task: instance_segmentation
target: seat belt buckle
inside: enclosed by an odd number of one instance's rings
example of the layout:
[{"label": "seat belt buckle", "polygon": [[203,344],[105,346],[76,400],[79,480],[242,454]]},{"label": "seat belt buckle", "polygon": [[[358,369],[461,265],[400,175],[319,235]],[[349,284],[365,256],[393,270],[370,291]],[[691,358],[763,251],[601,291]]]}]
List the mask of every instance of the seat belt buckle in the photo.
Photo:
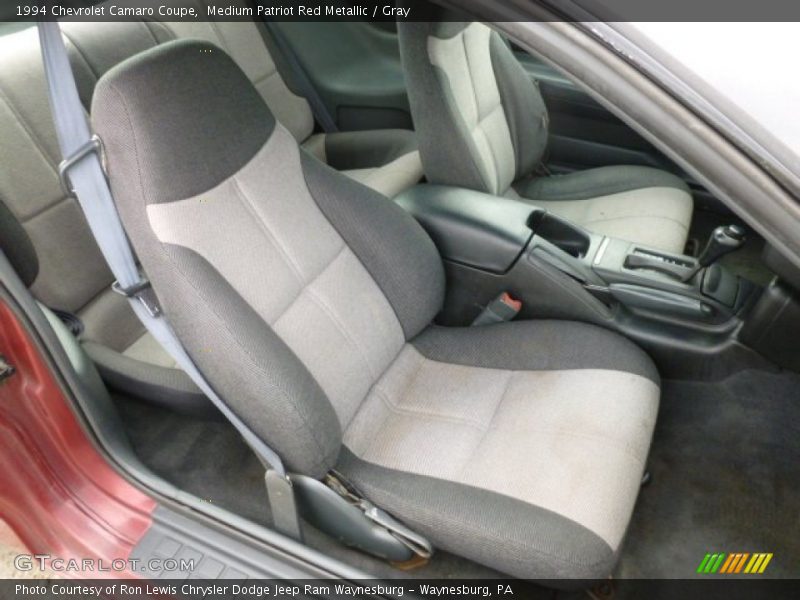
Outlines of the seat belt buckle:
[{"label": "seat belt buckle", "polygon": [[515,318],[522,308],[522,302],[511,297],[508,292],[503,292],[488,304],[476,318],[470,326],[479,326],[509,321]]},{"label": "seat belt buckle", "polygon": [[111,286],[113,291],[129,299],[134,298],[140,301],[151,317],[157,317],[161,315],[161,308],[149,281],[145,277],[138,282],[124,289],[117,280]]},{"label": "seat belt buckle", "polygon": [[58,172],[59,180],[62,190],[67,197],[74,197],[75,193],[74,189],[69,179],[69,171],[78,163],[91,154],[96,154],[100,162],[103,172],[107,175],[107,167],[104,147],[101,139],[95,133],[91,138],[68,157],[61,161],[58,166]]}]

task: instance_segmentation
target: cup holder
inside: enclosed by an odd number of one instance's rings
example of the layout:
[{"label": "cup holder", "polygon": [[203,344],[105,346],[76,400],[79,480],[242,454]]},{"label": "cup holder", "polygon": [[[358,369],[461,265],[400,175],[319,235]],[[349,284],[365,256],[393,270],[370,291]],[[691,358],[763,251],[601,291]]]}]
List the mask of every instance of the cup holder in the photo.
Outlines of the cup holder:
[{"label": "cup holder", "polygon": [[578,226],[542,210],[537,210],[532,213],[527,224],[534,233],[575,258],[583,258],[589,250],[591,239],[587,233]]}]

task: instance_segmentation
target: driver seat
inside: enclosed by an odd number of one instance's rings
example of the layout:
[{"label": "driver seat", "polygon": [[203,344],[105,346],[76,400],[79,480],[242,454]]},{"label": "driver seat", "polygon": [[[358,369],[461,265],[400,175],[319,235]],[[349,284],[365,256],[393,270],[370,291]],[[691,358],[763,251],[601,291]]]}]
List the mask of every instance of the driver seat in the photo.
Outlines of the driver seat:
[{"label": "driver seat", "polygon": [[536,84],[525,71],[502,36],[480,22],[420,22],[398,21],[398,33],[411,109],[425,175],[430,182],[473,189],[490,194],[524,200],[594,232],[678,254],[684,253],[694,204],[687,185],[678,176],[656,168],[634,165],[606,166],[563,174],[545,175],[540,173],[548,141],[549,114]]}]

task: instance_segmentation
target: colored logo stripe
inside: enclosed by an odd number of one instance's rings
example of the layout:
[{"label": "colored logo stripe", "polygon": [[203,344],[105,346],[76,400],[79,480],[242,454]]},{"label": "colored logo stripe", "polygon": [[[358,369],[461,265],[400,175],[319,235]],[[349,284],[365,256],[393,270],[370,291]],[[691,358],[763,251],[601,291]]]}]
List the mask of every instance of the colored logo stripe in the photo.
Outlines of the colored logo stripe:
[{"label": "colored logo stripe", "polygon": [[725,573],[729,572],[729,570],[736,556],[736,554],[729,554],[727,559],[723,565],[721,569],[721,573]]},{"label": "colored logo stripe", "polygon": [[746,573],[762,574],[771,560],[773,555],[772,553],[760,553],[754,554],[744,571]]},{"label": "colored logo stripe", "polygon": [[724,573],[739,573],[743,569],[745,562],[748,558],[750,556],[749,553],[737,553],[733,554],[733,558],[730,563],[727,569],[720,572]]},{"label": "colored logo stripe", "polygon": [[728,554],[724,553],[707,553],[704,557],[697,569],[696,573],[711,574],[719,573],[722,574],[735,574],[739,573],[752,574],[762,574],[773,557],[773,553],[732,553]]},{"label": "colored logo stripe", "polygon": [[716,573],[726,555],[725,553],[716,553],[714,554],[706,554],[703,560],[700,564],[697,570],[698,573]]}]

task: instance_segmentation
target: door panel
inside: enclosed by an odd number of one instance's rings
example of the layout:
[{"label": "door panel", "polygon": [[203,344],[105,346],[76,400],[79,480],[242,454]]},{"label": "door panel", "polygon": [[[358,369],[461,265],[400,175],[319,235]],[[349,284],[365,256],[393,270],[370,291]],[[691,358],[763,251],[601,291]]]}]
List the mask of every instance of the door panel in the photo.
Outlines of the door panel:
[{"label": "door panel", "polygon": [[528,73],[537,80],[550,115],[550,132],[548,164],[555,171],[582,169],[606,165],[633,164],[657,167],[685,176],[682,171],[648,142],[570,81],[552,68],[526,53],[518,52],[517,56]]},{"label": "door panel", "polygon": [[525,52],[517,51],[516,56],[527,72],[537,81],[550,116],[547,165],[554,172],[565,172],[602,166],[631,164],[655,167],[674,173],[686,181],[690,187],[697,207],[723,213],[730,212],[691,176],[685,172],[650,143],[556,70]]},{"label": "door panel", "polygon": [[383,128],[412,128],[412,124],[399,52],[396,30],[381,23],[355,22],[276,22],[285,35],[310,79],[342,130],[353,130]]}]

